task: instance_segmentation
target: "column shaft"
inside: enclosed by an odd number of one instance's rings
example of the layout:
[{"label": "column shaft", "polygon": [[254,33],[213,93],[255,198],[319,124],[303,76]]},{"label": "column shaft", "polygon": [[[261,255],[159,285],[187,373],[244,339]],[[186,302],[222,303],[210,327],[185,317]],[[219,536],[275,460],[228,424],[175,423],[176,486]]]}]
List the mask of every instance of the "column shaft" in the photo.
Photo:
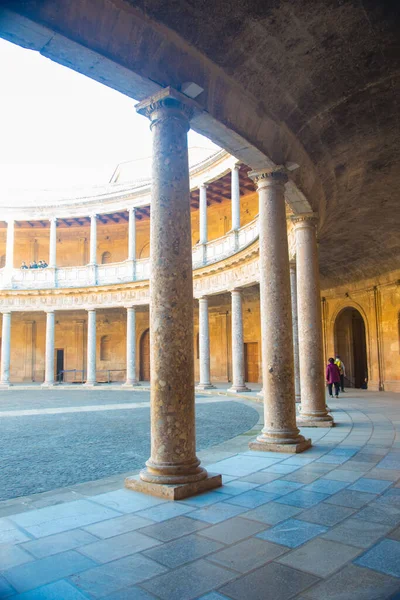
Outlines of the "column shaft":
[{"label": "column shaft", "polygon": [[54,377],[54,373],[55,331],[55,315],[54,311],[46,312],[46,337],[45,360],[45,380],[43,385],[46,387],[54,385],[55,381]]},{"label": "column shaft", "polygon": [[207,212],[207,187],[205,184],[201,184],[199,190],[199,216],[200,224],[199,222],[200,235],[199,244],[206,244],[208,240],[208,235]]},{"label": "column shaft", "polygon": [[128,260],[136,261],[136,213],[135,208],[130,208],[128,211],[129,216],[128,229]]},{"label": "column shaft", "polygon": [[240,290],[234,290],[231,292],[232,310],[232,315],[231,319],[232,325],[232,387],[227,391],[234,392],[243,392],[250,391],[248,387],[245,384],[245,369],[244,346],[243,329],[242,306],[242,294]]},{"label": "column shaft", "polygon": [[301,396],[299,354],[298,320],[297,297],[296,263],[294,259],[290,263],[290,273],[291,295],[292,321],[293,333],[294,370],[295,394],[296,402],[300,402]]},{"label": "column shaft", "polygon": [[200,380],[197,389],[201,390],[214,388],[210,380],[210,350],[209,327],[208,302],[208,298],[203,297],[199,299],[199,360]]},{"label": "column shaft", "polygon": [[5,264],[6,268],[11,269],[14,267],[14,220],[7,221],[6,245],[6,260]]},{"label": "column shaft", "polygon": [[333,420],[326,407],[325,388],[325,378],[323,358],[322,322],[316,230],[316,216],[308,214],[292,217],[295,226],[296,242],[297,286],[300,367],[301,395],[301,416],[297,423],[306,426],[320,426],[329,427],[333,425]]},{"label": "column shaft", "polygon": [[127,307],[127,325],[126,338],[127,342],[126,349],[127,353],[126,364],[127,364],[126,371],[126,379],[125,386],[129,386],[138,385],[136,377],[136,309],[133,307]]},{"label": "column shaft", "polygon": [[278,169],[274,171],[262,171],[253,173],[252,177],[256,181],[259,193],[260,265],[260,301],[262,348],[262,367],[264,402],[264,427],[256,442],[250,442],[250,448],[256,450],[269,450],[291,452],[299,452],[310,446],[310,441],[301,436],[296,425],[291,304],[288,245],[285,207],[284,188],[287,177],[283,170]]},{"label": "column shaft", "polygon": [[96,311],[91,309],[92,310],[88,310],[87,342],[87,370],[86,385],[96,385]]},{"label": "column shaft", "polygon": [[127,480],[126,485],[131,488],[175,499],[196,493],[200,490],[221,485],[221,477],[209,478],[206,470],[202,468],[196,454],[195,427],[193,329],[193,280],[187,133],[194,103],[174,90],[169,88],[136,106],[137,111],[150,117],[153,136],[152,204],[150,239],[151,253],[150,296],[151,374],[151,455],[140,475],[140,480]]},{"label": "column shaft", "polygon": [[97,264],[97,215],[91,215],[90,236],[90,257],[89,262],[92,266]]},{"label": "column shaft", "polygon": [[4,312],[2,316],[2,328],[1,351],[1,363],[0,382],[0,386],[7,387],[10,385],[10,361],[11,339],[11,312]]},{"label": "column shaft", "polygon": [[56,257],[57,235],[57,222],[55,218],[50,220],[50,228],[49,251],[49,267],[56,268]]},{"label": "column shaft", "polygon": [[235,165],[231,171],[231,205],[232,213],[232,230],[236,231],[240,229],[240,197],[239,174],[239,165]]}]

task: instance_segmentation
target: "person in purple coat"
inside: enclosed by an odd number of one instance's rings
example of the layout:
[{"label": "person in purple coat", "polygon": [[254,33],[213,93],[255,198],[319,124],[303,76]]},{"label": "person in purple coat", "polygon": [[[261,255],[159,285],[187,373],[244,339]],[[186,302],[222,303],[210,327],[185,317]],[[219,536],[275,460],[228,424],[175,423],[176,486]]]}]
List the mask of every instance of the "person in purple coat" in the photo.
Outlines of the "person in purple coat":
[{"label": "person in purple coat", "polygon": [[339,397],[340,381],[340,371],[333,358],[329,358],[327,367],[326,368],[326,380],[328,385],[329,393],[330,397],[333,398],[332,392],[333,390],[333,385],[335,389],[335,397],[337,398]]}]

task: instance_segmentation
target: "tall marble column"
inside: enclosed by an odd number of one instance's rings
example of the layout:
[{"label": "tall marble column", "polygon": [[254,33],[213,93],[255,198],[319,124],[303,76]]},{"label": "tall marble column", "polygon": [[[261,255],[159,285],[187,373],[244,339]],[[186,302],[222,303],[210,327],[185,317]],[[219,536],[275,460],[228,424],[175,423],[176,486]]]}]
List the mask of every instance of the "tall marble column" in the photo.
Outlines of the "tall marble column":
[{"label": "tall marble column", "polygon": [[91,218],[90,227],[90,252],[89,265],[97,265],[97,215],[91,215],[90,220]]},{"label": "tall marble column", "polygon": [[127,313],[126,350],[127,354],[126,361],[127,366],[126,369],[126,381],[124,385],[126,387],[138,386],[139,385],[136,378],[136,307],[127,307]]},{"label": "tall marble column", "polygon": [[299,358],[299,349],[298,326],[297,292],[296,265],[296,260],[290,260],[290,274],[291,296],[292,319],[293,335],[294,368],[295,395],[296,403],[301,401],[300,371]]},{"label": "tall marble column", "polygon": [[302,426],[313,427],[330,427],[334,425],[333,419],[327,410],[325,391],[325,369],[323,359],[323,347],[322,324],[318,258],[316,232],[317,216],[313,213],[291,217],[295,227],[296,245],[298,317],[300,368],[301,396],[301,413],[297,423]]},{"label": "tall marble column", "polygon": [[199,390],[213,389],[215,386],[211,384],[210,377],[210,349],[209,328],[208,297],[201,297],[199,300],[199,359],[200,381],[196,387]]},{"label": "tall marble column", "polygon": [[199,244],[201,244],[203,249],[203,263],[206,264],[207,258],[207,248],[208,234],[207,211],[207,187],[204,183],[200,185],[199,190]]},{"label": "tall marble column", "polygon": [[240,166],[236,163],[231,170],[231,199],[232,221],[232,230],[236,231],[240,229],[240,195],[239,176],[239,172]]},{"label": "tall marble column", "polygon": [[131,261],[132,267],[132,279],[135,280],[136,270],[136,210],[133,206],[128,209],[129,220],[128,225],[128,261]]},{"label": "tall marble column", "polygon": [[1,350],[1,357],[0,380],[0,388],[4,389],[10,387],[10,362],[11,340],[11,312],[2,312],[2,327]]},{"label": "tall marble column", "polygon": [[152,206],[150,239],[151,251],[150,299],[151,362],[151,455],[139,477],[127,478],[126,487],[171,499],[180,499],[221,485],[221,475],[209,476],[196,455],[195,424],[193,335],[193,279],[187,134],[191,117],[198,104],[169,87],[135,106],[138,112],[150,118],[153,137]]},{"label": "tall marble column", "polygon": [[50,228],[49,251],[49,268],[56,268],[56,257],[57,235],[57,218],[50,218]]},{"label": "tall marble column", "polygon": [[84,385],[91,386],[96,385],[96,319],[96,310],[90,308],[88,311],[87,340],[87,371],[86,384]]},{"label": "tall marble column", "polygon": [[250,391],[250,390],[245,383],[245,368],[244,345],[243,328],[242,305],[242,292],[238,289],[231,290],[232,314],[232,385],[228,391],[238,393]]},{"label": "tall marble column", "polygon": [[284,190],[287,177],[283,168],[252,172],[250,176],[256,182],[259,196],[259,224],[260,248],[259,255],[260,277],[260,303],[262,346],[262,368],[264,403],[264,428],[257,440],[249,444],[251,449],[285,452],[301,452],[312,444],[300,434],[296,424],[291,303],[288,245]]},{"label": "tall marble column", "polygon": [[6,247],[6,256],[5,265],[7,269],[12,269],[14,266],[14,220],[7,220]]},{"label": "tall marble column", "polygon": [[55,311],[46,311],[46,336],[45,359],[45,380],[42,387],[50,387],[55,384],[54,371],[54,364],[55,342]]}]

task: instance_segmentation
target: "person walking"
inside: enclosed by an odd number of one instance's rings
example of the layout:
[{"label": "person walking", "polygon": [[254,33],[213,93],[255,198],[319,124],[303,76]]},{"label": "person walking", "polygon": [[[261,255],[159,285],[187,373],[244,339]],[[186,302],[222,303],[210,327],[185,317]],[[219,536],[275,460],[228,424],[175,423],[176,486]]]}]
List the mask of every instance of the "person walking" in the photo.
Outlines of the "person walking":
[{"label": "person walking", "polygon": [[340,374],[340,383],[341,391],[345,393],[344,384],[344,379],[346,374],[345,370],[345,366],[340,357],[337,353],[335,359],[335,363],[338,367]]},{"label": "person walking", "polygon": [[326,368],[326,381],[328,386],[329,394],[330,398],[333,398],[333,385],[335,389],[335,397],[337,398],[339,397],[340,381],[340,372],[338,367],[333,358],[329,358],[327,367]]}]

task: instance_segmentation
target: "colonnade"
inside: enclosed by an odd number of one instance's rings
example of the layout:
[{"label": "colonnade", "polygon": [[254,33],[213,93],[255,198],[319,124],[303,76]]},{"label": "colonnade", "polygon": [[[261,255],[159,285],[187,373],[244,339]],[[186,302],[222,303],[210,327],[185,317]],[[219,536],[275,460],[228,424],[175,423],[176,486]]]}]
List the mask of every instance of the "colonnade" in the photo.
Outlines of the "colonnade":
[{"label": "colonnade", "polygon": [[[168,87],[158,94],[138,104],[137,111],[150,119],[153,136],[153,173],[151,239],[152,266],[150,282],[150,329],[152,337],[151,352],[151,456],[139,477],[126,479],[127,487],[148,493],[178,499],[221,484],[220,478],[209,476],[196,457],[195,440],[193,352],[193,279],[189,236],[190,218],[187,136],[191,118],[198,109],[196,103]],[[284,167],[255,171],[250,175],[256,183],[259,195],[260,263],[260,304],[262,335],[262,371],[264,390],[264,427],[259,437],[249,445],[251,449],[291,452],[301,452],[312,445],[300,433],[296,423],[294,336],[292,316],[292,297],[297,296],[297,312],[300,362],[301,408],[301,423],[310,426],[331,426],[333,421],[327,410],[323,385],[322,338],[316,245],[315,215],[303,215],[293,221],[296,232],[297,262],[296,285],[291,284],[285,206],[285,185],[288,179]],[[241,291],[234,288],[232,297],[233,392],[245,391]],[[203,388],[210,386],[208,303],[206,298],[200,298],[199,309],[201,371],[200,383]],[[202,186],[200,193],[200,237],[202,244],[207,240],[206,201],[206,187]],[[233,170],[232,189],[238,189],[238,170]],[[232,228],[237,226],[238,213],[232,211]]]},{"label": "colonnade", "polygon": [[[193,280],[190,223],[190,198],[187,137],[191,119],[198,109],[196,102],[167,87],[156,95],[138,104],[136,110],[150,119],[153,138],[152,216],[150,237],[152,261],[150,281],[151,379],[151,455],[139,477],[127,478],[126,487],[163,497],[178,499],[221,485],[221,475],[209,475],[196,456],[195,428],[193,332]],[[260,264],[260,299],[264,412],[264,427],[257,439],[249,444],[251,449],[266,451],[301,452],[312,444],[300,434],[296,421],[295,398],[295,359],[291,298],[297,294],[297,308],[301,401],[300,424],[308,426],[332,426],[333,421],[327,410],[323,379],[322,330],[318,276],[315,215],[300,215],[293,218],[296,238],[297,274],[291,285],[285,207],[285,187],[287,175],[283,166],[258,170],[250,175],[256,183],[259,197]],[[247,391],[244,380],[244,353],[241,290],[235,288],[231,291],[232,307],[233,392]],[[210,387],[208,305],[207,298],[201,298],[199,305],[201,371],[200,386]],[[91,308],[88,312],[87,361],[87,385],[95,384],[96,311]],[[54,345],[54,313],[48,313],[46,340],[46,384],[51,385],[55,373],[50,351]],[[3,321],[1,384],[5,384],[9,375],[9,354],[10,314],[5,312]],[[127,336],[128,384],[134,384],[134,309],[130,307],[127,322],[131,331]],[[232,229],[239,228],[239,170],[235,167],[232,171]],[[200,201],[202,244],[207,238],[206,189],[203,185]],[[91,218],[91,263],[95,266],[96,216]],[[134,243],[134,232],[130,229],[130,244]]]}]

